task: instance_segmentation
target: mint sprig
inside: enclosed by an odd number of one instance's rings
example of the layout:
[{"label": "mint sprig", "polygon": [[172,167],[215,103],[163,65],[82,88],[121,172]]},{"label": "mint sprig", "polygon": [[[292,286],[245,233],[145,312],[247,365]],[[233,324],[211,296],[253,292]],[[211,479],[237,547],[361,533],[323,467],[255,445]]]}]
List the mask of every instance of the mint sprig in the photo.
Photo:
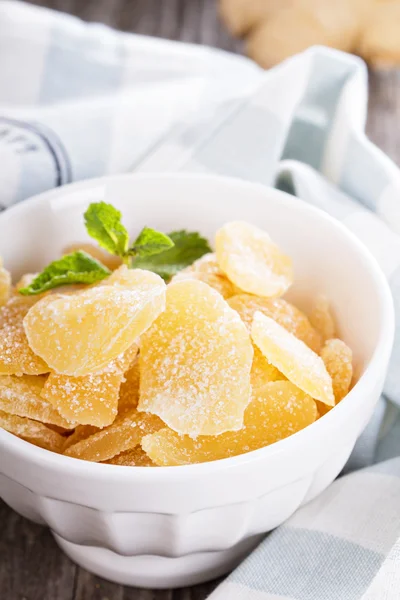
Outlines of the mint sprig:
[{"label": "mint sprig", "polygon": [[[100,246],[111,254],[121,257],[124,263],[131,268],[139,268],[153,271],[167,280],[205,254],[211,251],[209,244],[199,233],[182,230],[173,232],[168,235],[148,227],[144,227],[133,243],[130,245],[128,232],[122,222],[122,215],[115,207],[104,202],[91,203],[84,215],[85,225],[88,233]],[[82,250],[64,256],[48,265],[29,285],[19,290],[22,295],[32,295],[39,294],[62,285],[81,283],[91,284],[101,280],[108,276],[111,272],[103,264]]]},{"label": "mint sprig", "polygon": [[27,287],[19,289],[19,293],[23,295],[36,295],[57,287],[68,284],[75,284],[79,283],[90,284],[100,281],[110,275],[110,270],[98,261],[85,252],[81,251],[76,251],[61,258],[49,264]]},{"label": "mint sprig", "polygon": [[131,247],[129,248],[127,253],[131,256],[144,257],[149,257],[163,252],[173,247],[174,243],[170,237],[162,233],[145,226]]},{"label": "mint sprig", "polygon": [[85,224],[88,234],[97,241],[100,246],[112,254],[121,257],[127,266],[131,266],[133,257],[148,257],[162,252],[170,248],[174,245],[172,240],[165,234],[145,226],[133,244],[129,247],[129,235],[127,230],[122,223],[122,216],[120,212],[110,204],[103,202],[97,203],[92,203],[84,214]]},{"label": "mint sprig", "polygon": [[99,245],[110,253],[122,257],[127,253],[129,242],[129,235],[121,220],[122,216],[120,212],[110,204],[103,202],[90,204],[84,215],[85,224],[87,231],[91,237],[97,241]]},{"label": "mint sprig", "polygon": [[188,267],[196,260],[205,254],[211,252],[208,241],[197,232],[189,232],[185,230],[181,230],[170,233],[169,236],[175,246],[163,252],[153,256],[143,257],[139,256],[133,260],[132,267],[144,269],[152,271],[160,275],[163,279],[167,280],[184,268]]}]

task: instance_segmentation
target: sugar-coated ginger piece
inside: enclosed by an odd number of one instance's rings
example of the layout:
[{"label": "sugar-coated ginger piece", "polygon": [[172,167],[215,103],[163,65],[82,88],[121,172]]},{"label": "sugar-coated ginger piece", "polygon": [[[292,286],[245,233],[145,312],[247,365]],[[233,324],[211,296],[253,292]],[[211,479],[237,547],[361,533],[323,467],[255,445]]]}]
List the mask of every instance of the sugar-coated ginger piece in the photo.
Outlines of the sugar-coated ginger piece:
[{"label": "sugar-coated ginger piece", "polygon": [[314,328],[319,332],[323,341],[334,338],[336,334],[336,328],[335,321],[333,317],[328,299],[324,295],[320,294],[315,299],[313,303],[309,319]]},{"label": "sugar-coated ginger piece", "polygon": [[140,376],[139,359],[137,358],[124,376],[124,380],[121,385],[119,394],[118,409],[119,413],[134,408],[136,408],[139,400],[140,380]]},{"label": "sugar-coated ginger piece", "polygon": [[22,376],[0,376],[0,410],[7,413],[36,420],[49,425],[55,425],[66,430],[74,429],[75,423],[65,419],[55,410],[51,404],[41,397],[46,378],[41,376],[24,375]]},{"label": "sugar-coated ginger piece", "polygon": [[42,423],[28,418],[18,416],[4,412],[0,410],[0,427],[13,434],[35,445],[54,452],[61,452],[64,444],[64,438],[58,433],[54,431]]},{"label": "sugar-coated ginger piece", "polygon": [[182,436],[168,428],[164,428],[155,433],[145,436],[142,441],[142,447],[154,463],[161,466],[181,465],[204,462],[226,458],[255,450],[276,442],[297,432],[315,421],[317,414],[316,403],[289,381],[274,381],[253,391],[252,399],[245,412],[244,425],[242,429],[236,432],[227,432],[218,436],[200,436],[194,439],[186,435]]},{"label": "sugar-coated ginger piece", "polygon": [[155,466],[154,464],[148,456],[143,450],[140,445],[138,446],[132,450],[125,451],[111,459],[105,462],[104,460],[105,464],[110,464],[122,466],[133,466],[142,467]]},{"label": "sugar-coated ginger piece", "polygon": [[100,428],[90,425],[78,425],[72,433],[68,436],[65,439],[63,447],[63,452],[65,452],[70,446],[74,445],[83,440],[87,438],[96,432],[100,431]]},{"label": "sugar-coated ginger piece", "polygon": [[234,295],[238,291],[234,284],[226,277],[219,267],[217,261],[215,253],[209,253],[204,255],[188,267],[182,270],[172,278],[171,283],[174,282],[192,278],[202,281],[218,291],[225,299],[229,298]]},{"label": "sugar-coated ginger piece", "polygon": [[238,312],[241,318],[250,331],[255,312],[259,311],[277,322],[291,333],[308,345],[314,352],[319,353],[321,348],[321,336],[312,325],[304,313],[292,304],[281,298],[272,299],[246,294],[239,294],[229,298],[228,303],[232,308]]},{"label": "sugar-coated ginger piece", "polygon": [[327,340],[321,352],[321,357],[325,365],[328,372],[332,379],[333,389],[336,404],[342,400],[348,393],[352,382],[353,372],[352,359],[353,361],[352,351],[341,339],[331,339]]},{"label": "sugar-coated ginger piece", "polygon": [[8,300],[10,296],[11,292],[12,283],[11,278],[11,274],[4,268],[2,259],[0,256],[0,306],[5,305]]},{"label": "sugar-coated ginger piece", "polygon": [[64,444],[68,436],[72,434],[74,430],[74,426],[71,427],[69,424],[68,428],[67,428],[52,424],[46,422],[46,426],[50,429],[58,433],[63,436],[64,440]]},{"label": "sugar-coated ginger piece", "polygon": [[291,259],[281,251],[277,245],[273,243],[268,234],[262,230],[245,222],[229,222],[216,232],[216,254],[218,263],[221,269],[232,282],[243,291],[263,297],[277,297],[285,293],[292,283],[293,279],[293,271]]},{"label": "sugar-coated ginger piece", "polygon": [[316,354],[305,344],[272,319],[257,311],[254,316],[251,333],[254,342],[269,362],[285,375],[289,381],[296,385],[305,393],[329,406],[333,406],[335,402],[332,386],[332,380],[321,357]]},{"label": "sugar-coated ginger piece", "polygon": [[188,267],[178,272],[178,274],[174,276],[173,280],[181,274],[191,273],[189,272],[204,273],[218,275],[223,275],[223,274],[218,264],[215,252],[214,254],[211,252],[204,255],[195,261]]},{"label": "sugar-coated ginger piece", "polygon": [[10,297],[7,303],[0,307],[0,375],[20,375],[24,374],[37,375],[48,373],[50,370],[47,364],[38,356],[33,352],[29,345],[23,326],[23,320],[25,316],[37,300],[36,298],[19,296],[15,295]]},{"label": "sugar-coated ginger piece", "polygon": [[193,279],[201,281],[205,283],[220,293],[224,299],[229,298],[235,294],[237,290],[232,282],[228,278],[223,275],[217,275],[213,273],[206,273],[194,271],[192,272],[178,273],[173,279],[171,283],[174,282],[181,281],[189,279]]},{"label": "sugar-coated ginger piece", "polygon": [[257,346],[254,346],[254,354],[251,372],[251,384],[253,391],[257,388],[263,387],[265,385],[270,382],[286,379],[284,375],[280,373],[278,369],[268,362]]},{"label": "sugar-coated ginger piece", "polygon": [[103,462],[110,459],[128,450],[132,450],[139,445],[143,436],[147,434],[153,433],[165,425],[159,418],[154,415],[139,413],[136,409],[132,409],[131,411],[118,415],[113,424],[98,431],[73,445],[69,445],[64,452],[65,455],[79,459],[97,462]]},{"label": "sugar-coated ginger piece", "polygon": [[24,319],[24,328],[31,348],[39,356],[57,373],[76,377],[92,374],[102,369],[128,349],[135,341],[152,323],[165,308],[165,284],[159,276],[151,272],[138,269],[128,271],[127,267],[123,283],[118,280],[111,284],[94,287],[74,295],[55,294],[41,299],[33,306]]},{"label": "sugar-coated ginger piece", "polygon": [[82,425],[92,425],[98,427],[103,427],[111,424],[114,420],[118,411],[119,394],[121,385],[124,379],[124,374],[128,369],[137,354],[138,346],[134,344],[119,357],[111,362],[102,372],[76,377],[54,373],[50,374],[42,391],[42,397],[47,401],[66,419]]},{"label": "sugar-coated ginger piece", "polygon": [[204,283],[196,280],[184,280],[168,285],[166,310],[141,338],[140,355],[140,367],[141,373],[139,410],[157,415],[170,427],[179,433],[195,436],[203,434],[217,435],[226,431],[239,429],[243,424],[244,411],[250,399],[250,374],[253,352],[249,334],[236,311],[232,310],[219,293]]}]

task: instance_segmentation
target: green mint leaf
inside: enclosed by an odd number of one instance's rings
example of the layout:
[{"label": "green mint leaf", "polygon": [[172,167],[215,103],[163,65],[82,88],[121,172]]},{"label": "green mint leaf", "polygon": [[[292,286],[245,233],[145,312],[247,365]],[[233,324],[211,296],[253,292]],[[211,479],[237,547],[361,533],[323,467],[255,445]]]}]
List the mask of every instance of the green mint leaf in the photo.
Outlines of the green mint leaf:
[{"label": "green mint leaf", "polygon": [[81,283],[91,284],[101,280],[108,276],[110,273],[109,269],[86,253],[82,251],[77,251],[66,255],[50,264],[32,281],[30,285],[19,290],[19,293],[23,295],[36,295],[59,286],[68,284]]},{"label": "green mint leaf", "polygon": [[173,247],[174,243],[169,236],[165,234],[148,227],[144,227],[132,246],[128,251],[128,255],[143,257],[155,255],[163,252]]},{"label": "green mint leaf", "polygon": [[156,255],[134,258],[132,262],[132,268],[141,268],[155,272],[166,280],[170,279],[174,275],[181,270],[189,266],[196,260],[205,254],[212,251],[207,240],[198,233],[182,230],[173,232],[168,235],[174,244],[173,247]]},{"label": "green mint leaf", "polygon": [[96,240],[100,246],[112,254],[119,256],[124,256],[128,250],[129,240],[129,236],[127,231],[121,221],[121,213],[113,206],[104,202],[91,203],[84,215],[86,229],[90,236]]}]

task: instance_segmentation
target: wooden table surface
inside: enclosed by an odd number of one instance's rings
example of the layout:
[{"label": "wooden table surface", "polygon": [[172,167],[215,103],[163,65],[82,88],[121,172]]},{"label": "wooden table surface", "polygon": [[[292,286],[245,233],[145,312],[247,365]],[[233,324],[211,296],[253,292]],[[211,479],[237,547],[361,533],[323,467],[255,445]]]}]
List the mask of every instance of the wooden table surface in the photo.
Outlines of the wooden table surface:
[{"label": "wooden table surface", "polygon": [[[59,550],[48,530],[29,522],[16,514],[0,501],[0,600],[204,600],[215,586],[216,582],[185,589],[172,591],[156,591],[128,588],[107,582],[90,574],[76,566]],[[87,20],[100,21],[123,30],[190,42],[206,44],[237,52],[241,52],[241,44],[229,36],[218,19],[216,0],[34,0],[32,3],[75,14]],[[367,131],[372,140],[400,165],[400,149],[397,117],[400,117],[400,71],[370,73],[370,98]]]}]

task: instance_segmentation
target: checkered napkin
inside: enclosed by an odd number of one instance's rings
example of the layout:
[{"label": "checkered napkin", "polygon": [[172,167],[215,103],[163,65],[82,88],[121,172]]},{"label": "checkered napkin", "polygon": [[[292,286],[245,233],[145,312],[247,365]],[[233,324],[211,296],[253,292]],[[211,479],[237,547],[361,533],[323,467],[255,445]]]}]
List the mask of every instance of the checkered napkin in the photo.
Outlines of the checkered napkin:
[{"label": "checkered napkin", "polygon": [[211,595],[212,600],[398,600],[400,596],[400,457],[400,396],[400,303],[400,174],[396,166],[364,137],[367,99],[367,73],[361,60],[324,48],[314,48],[265,73],[247,60],[210,49],[115,32],[98,24],[87,25],[76,19],[19,3],[4,1],[0,5],[0,206],[4,209],[34,194],[73,181],[115,172],[190,171],[230,175],[279,187],[330,213],[354,232],[378,259],[392,289],[398,321],[394,351],[383,397],[372,421],[358,443],[342,477],[270,535]]}]

